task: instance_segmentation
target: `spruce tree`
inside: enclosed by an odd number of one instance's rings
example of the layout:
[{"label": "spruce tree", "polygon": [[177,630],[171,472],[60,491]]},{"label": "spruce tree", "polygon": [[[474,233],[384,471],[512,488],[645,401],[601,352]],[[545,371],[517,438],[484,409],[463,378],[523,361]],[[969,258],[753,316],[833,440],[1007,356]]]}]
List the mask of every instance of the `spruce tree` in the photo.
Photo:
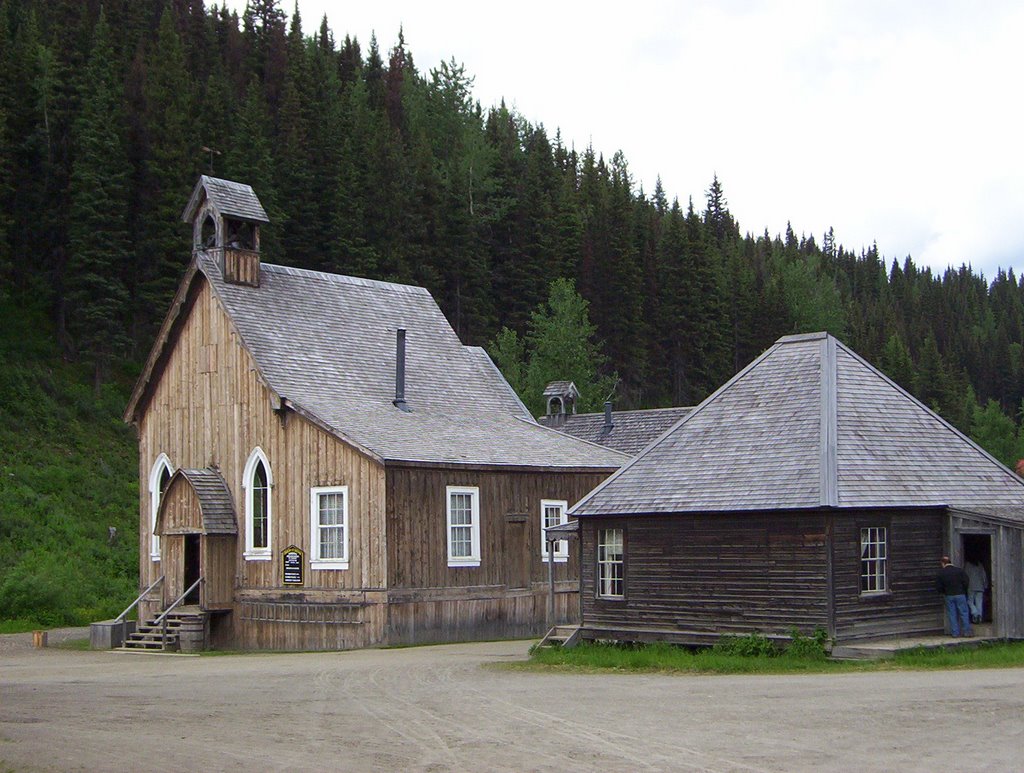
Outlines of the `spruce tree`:
[{"label": "spruce tree", "polygon": [[128,164],[124,137],[123,90],[116,70],[108,25],[102,10],[94,32],[93,49],[87,66],[86,89],[76,124],[74,140],[75,160],[71,177],[70,256],[66,280],[70,308],[68,327],[80,354],[92,363],[97,392],[111,361],[125,350],[128,340],[125,333],[129,299],[124,280],[130,254],[127,220],[128,188]]},{"label": "spruce tree", "polygon": [[190,258],[190,244],[187,229],[179,219],[204,159],[193,136],[192,84],[186,69],[184,53],[170,9],[162,15],[155,45],[147,57],[143,95],[145,102],[144,128],[145,134],[145,158],[140,195],[143,219],[134,225],[138,234],[136,260],[136,319],[141,335],[148,335],[159,322],[171,300],[181,276]]}]

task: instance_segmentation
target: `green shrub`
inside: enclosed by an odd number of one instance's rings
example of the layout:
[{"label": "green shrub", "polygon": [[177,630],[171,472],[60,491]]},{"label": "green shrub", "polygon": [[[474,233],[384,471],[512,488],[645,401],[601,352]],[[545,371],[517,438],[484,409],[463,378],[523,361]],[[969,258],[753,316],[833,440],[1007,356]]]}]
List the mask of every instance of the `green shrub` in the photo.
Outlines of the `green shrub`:
[{"label": "green shrub", "polygon": [[818,659],[824,659],[828,657],[829,634],[819,626],[815,628],[811,636],[805,636],[794,626],[790,631],[791,640],[785,650],[786,655],[793,658]]},{"label": "green shrub", "polygon": [[756,633],[744,635],[722,635],[711,649],[715,654],[745,657],[773,657],[778,655],[780,650],[773,642],[763,635]]}]

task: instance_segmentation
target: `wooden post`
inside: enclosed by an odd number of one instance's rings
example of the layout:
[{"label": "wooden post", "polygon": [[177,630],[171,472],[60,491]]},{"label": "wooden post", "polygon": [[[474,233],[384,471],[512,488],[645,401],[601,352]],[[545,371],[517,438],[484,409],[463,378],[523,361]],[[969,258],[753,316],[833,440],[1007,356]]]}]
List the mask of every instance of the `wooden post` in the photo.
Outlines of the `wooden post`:
[{"label": "wooden post", "polygon": [[46,648],[48,643],[48,635],[47,631],[35,630],[37,631],[33,631],[33,646],[36,648]]},{"label": "wooden post", "polygon": [[549,630],[555,626],[555,596],[554,573],[554,553],[555,541],[547,537],[548,578],[549,582],[548,624]]}]

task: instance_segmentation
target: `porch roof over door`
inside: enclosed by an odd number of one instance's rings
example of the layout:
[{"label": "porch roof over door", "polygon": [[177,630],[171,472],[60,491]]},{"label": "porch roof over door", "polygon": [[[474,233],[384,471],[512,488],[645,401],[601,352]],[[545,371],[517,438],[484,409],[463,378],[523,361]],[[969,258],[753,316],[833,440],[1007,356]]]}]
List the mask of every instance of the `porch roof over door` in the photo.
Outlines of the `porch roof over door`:
[{"label": "porch roof over door", "polygon": [[[159,534],[188,533],[222,534],[237,535],[237,527],[234,504],[228,486],[218,470],[211,468],[197,469],[178,469],[168,483],[161,501],[155,530]],[[194,517],[197,504],[199,518]]]}]

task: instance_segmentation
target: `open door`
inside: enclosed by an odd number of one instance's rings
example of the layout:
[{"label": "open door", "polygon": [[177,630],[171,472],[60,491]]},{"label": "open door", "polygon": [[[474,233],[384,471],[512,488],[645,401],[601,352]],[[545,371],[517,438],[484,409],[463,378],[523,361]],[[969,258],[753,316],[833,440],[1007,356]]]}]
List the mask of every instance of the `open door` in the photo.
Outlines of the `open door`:
[{"label": "open door", "polygon": [[[184,539],[184,563],[183,572],[185,589],[190,587],[201,577],[201,534],[185,534]],[[201,587],[197,586],[186,596],[184,603],[188,605],[199,605]]]},{"label": "open door", "polygon": [[992,556],[992,536],[988,534],[962,534],[962,552],[965,571],[969,563],[981,566],[984,570],[987,582],[983,597],[983,613],[980,623],[985,624],[993,623],[996,611],[993,607],[992,579],[993,575]]}]

